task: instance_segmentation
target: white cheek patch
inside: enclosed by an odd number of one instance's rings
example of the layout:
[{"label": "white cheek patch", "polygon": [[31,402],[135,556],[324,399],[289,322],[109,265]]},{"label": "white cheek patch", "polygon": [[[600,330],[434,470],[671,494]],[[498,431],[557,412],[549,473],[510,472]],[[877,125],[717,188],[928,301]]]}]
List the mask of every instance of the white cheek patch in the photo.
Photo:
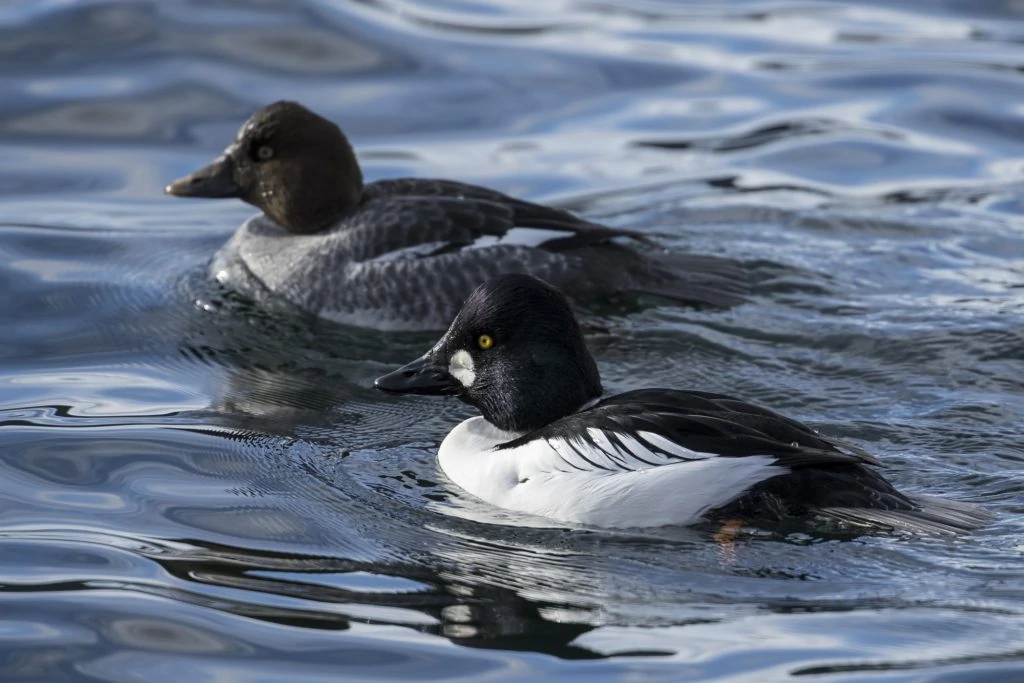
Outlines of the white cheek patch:
[{"label": "white cheek patch", "polygon": [[471,387],[475,380],[475,369],[473,360],[470,354],[464,350],[459,350],[450,357],[448,370],[450,375],[456,379],[467,389]]}]

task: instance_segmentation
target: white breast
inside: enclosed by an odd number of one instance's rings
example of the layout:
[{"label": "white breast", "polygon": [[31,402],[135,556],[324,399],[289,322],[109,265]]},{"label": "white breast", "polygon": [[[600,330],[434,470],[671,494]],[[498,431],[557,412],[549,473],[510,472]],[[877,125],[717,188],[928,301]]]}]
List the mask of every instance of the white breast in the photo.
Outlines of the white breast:
[{"label": "white breast", "polygon": [[[786,471],[774,465],[775,458],[769,455],[728,458],[686,451],[692,459],[670,458],[651,453],[641,461],[619,451],[607,453],[599,448],[586,453],[587,458],[568,454],[566,444],[560,440],[534,440],[518,448],[494,450],[494,446],[520,436],[498,429],[479,416],[462,422],[447,435],[438,452],[439,465],[448,477],[462,489],[490,504],[563,522],[615,528],[694,524],[710,509],[729,503],[756,483]],[[672,444],[677,453],[687,450]]]}]

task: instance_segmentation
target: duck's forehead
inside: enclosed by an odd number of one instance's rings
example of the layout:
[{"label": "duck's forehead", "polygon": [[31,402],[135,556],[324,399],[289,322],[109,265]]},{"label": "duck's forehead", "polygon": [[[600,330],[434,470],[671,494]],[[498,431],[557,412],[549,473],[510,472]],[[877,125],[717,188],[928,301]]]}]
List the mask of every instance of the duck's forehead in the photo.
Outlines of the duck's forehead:
[{"label": "duck's forehead", "polygon": [[238,131],[235,137],[235,141],[239,142],[248,137],[253,135],[257,127],[257,121],[249,120],[244,123]]},{"label": "duck's forehead", "polygon": [[426,355],[438,355],[445,354],[449,345],[452,336],[450,330],[437,340],[427,353]]},{"label": "duck's forehead", "polygon": [[446,356],[466,347],[466,340],[467,332],[463,325],[461,325],[457,319],[449,329],[434,345],[428,353],[433,354],[444,355]]},{"label": "duck's forehead", "polygon": [[456,346],[460,344],[465,344],[467,339],[470,335],[479,333],[486,326],[480,318],[475,315],[473,311],[462,310],[452,324],[442,340],[447,346]]},{"label": "duck's forehead", "polygon": [[468,298],[451,326],[453,330],[457,329],[462,330],[488,324],[498,318],[501,310],[500,302],[486,296],[481,296],[479,290]]}]

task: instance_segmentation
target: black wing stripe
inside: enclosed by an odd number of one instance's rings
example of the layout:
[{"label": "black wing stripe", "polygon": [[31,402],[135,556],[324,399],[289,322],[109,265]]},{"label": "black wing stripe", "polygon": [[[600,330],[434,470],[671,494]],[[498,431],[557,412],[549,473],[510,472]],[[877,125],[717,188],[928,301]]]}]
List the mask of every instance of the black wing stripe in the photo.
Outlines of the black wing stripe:
[{"label": "black wing stripe", "polygon": [[[650,452],[662,455],[673,460],[684,461],[690,461],[697,458],[687,458],[681,455],[669,451],[653,443],[642,435],[643,432],[638,432],[634,437],[641,445]],[[657,464],[643,459],[639,455],[634,453],[636,458],[652,466]]]},{"label": "black wing stripe", "polygon": [[779,467],[797,468],[860,464],[875,465],[878,461],[860,449],[819,434],[805,425],[758,406],[717,394],[659,389],[647,389],[620,394],[500,446],[504,448],[516,447],[536,439],[548,439],[560,456],[575,469],[613,471],[643,469],[675,463],[697,461],[715,457],[740,458],[759,456],[772,456]]},{"label": "black wing stripe", "polygon": [[582,471],[590,471],[590,468],[583,467],[572,461],[565,451],[566,448],[587,463],[598,469],[608,470],[608,468],[600,466],[586,458],[576,444],[570,439],[562,438],[552,439],[548,438],[547,442],[552,449],[556,452],[562,461],[577,470]]},{"label": "black wing stripe", "polygon": [[564,463],[579,471],[635,471],[673,464],[698,461],[711,457],[695,453],[693,458],[677,452],[689,450],[680,445],[675,452],[659,446],[639,434],[628,434],[589,426],[585,431],[570,436],[546,437],[545,441]]},{"label": "black wing stripe", "polygon": [[[596,468],[607,471],[611,471],[612,468],[595,462],[589,458],[584,453],[584,449],[581,449],[575,446],[573,446],[574,449],[584,461]],[[608,455],[603,451],[598,451],[603,454]]]},{"label": "black wing stripe", "polygon": [[[652,467],[660,465],[664,463],[649,460],[645,458],[639,453],[637,448],[631,448],[629,444],[625,443],[622,439],[619,433],[606,431],[604,434],[615,447],[621,451],[628,453],[631,458]],[[632,438],[636,444],[647,451],[647,456],[658,453],[655,449],[645,442],[637,435],[633,435]],[[631,467],[627,467],[627,469],[636,469]]]}]

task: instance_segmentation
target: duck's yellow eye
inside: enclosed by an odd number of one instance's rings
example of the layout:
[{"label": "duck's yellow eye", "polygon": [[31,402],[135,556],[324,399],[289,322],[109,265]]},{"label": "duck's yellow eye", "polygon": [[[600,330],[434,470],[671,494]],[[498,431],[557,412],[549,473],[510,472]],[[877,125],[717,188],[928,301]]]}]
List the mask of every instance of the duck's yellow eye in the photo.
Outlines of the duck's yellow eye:
[{"label": "duck's yellow eye", "polygon": [[273,148],[268,145],[262,145],[257,150],[257,155],[259,159],[264,161],[270,159],[274,156],[274,152]]},{"label": "duck's yellow eye", "polygon": [[480,348],[485,350],[491,348],[493,345],[493,339],[489,335],[483,334],[478,337],[478,344]]}]

